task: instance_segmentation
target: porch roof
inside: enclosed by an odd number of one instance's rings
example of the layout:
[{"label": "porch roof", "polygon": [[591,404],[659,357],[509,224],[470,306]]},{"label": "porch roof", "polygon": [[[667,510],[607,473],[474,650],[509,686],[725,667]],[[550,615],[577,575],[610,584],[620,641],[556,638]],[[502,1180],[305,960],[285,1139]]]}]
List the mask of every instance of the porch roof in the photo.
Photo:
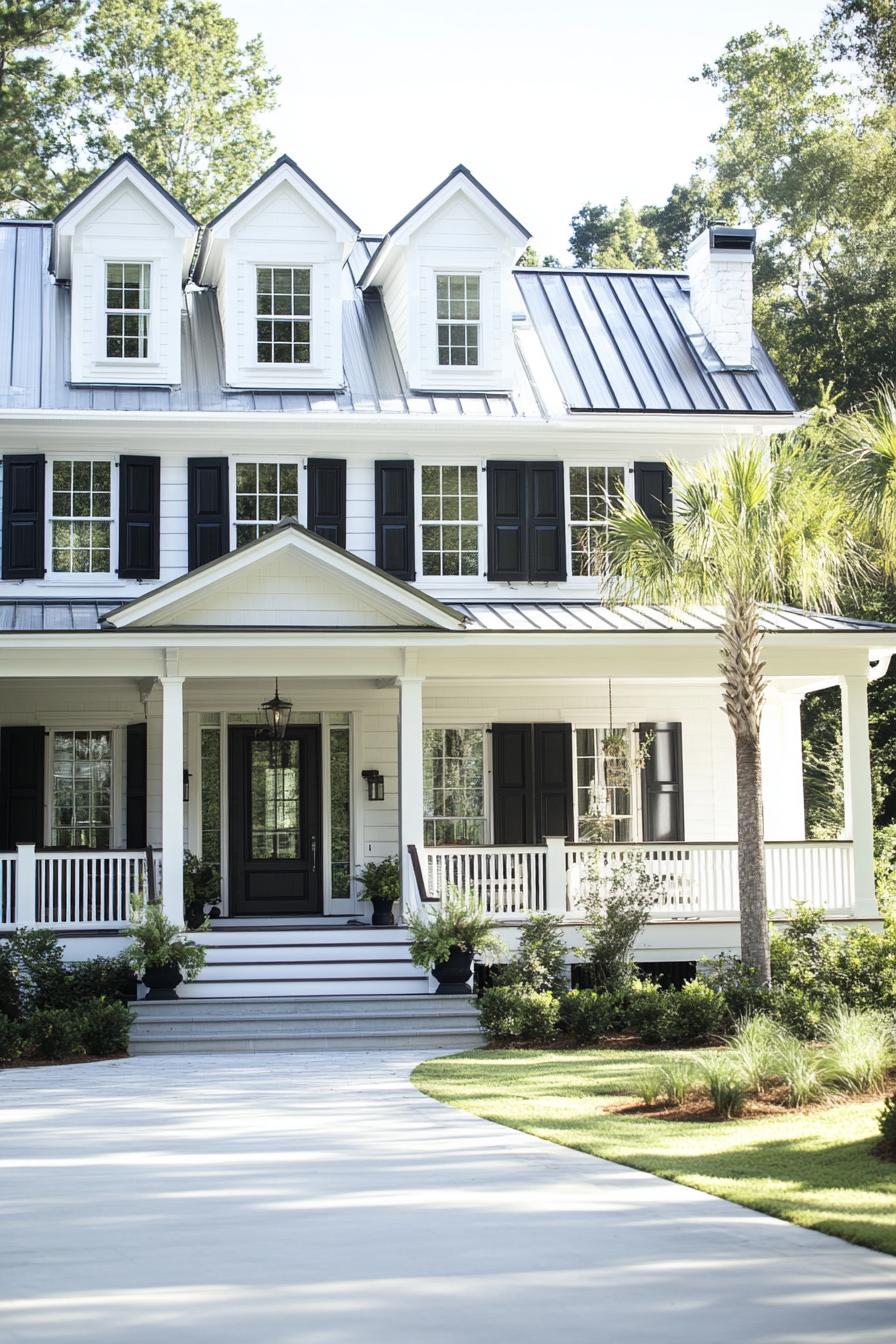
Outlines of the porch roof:
[{"label": "porch roof", "polygon": [[[616,634],[713,634],[721,630],[722,609],[703,605],[682,609],[640,604],[609,604],[595,601],[546,599],[542,600],[474,602],[435,605],[454,609],[465,621],[458,633]],[[0,602],[0,634],[115,632],[106,617],[123,606],[119,601],[80,597],[52,599],[7,599]],[[864,619],[803,611],[797,608],[767,606],[762,611],[762,628],[768,634],[849,634],[888,635],[896,642],[896,625]],[[311,625],[282,627],[286,629],[319,628]]]}]

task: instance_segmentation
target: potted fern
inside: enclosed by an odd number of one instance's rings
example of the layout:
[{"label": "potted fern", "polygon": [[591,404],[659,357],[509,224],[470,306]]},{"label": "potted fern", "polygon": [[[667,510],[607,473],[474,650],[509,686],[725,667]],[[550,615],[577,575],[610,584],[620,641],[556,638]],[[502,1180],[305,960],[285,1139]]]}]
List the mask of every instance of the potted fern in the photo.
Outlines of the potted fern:
[{"label": "potted fern", "polygon": [[411,915],[407,922],[411,937],[409,951],[414,964],[431,971],[438,982],[437,994],[470,994],[474,955],[488,962],[506,950],[494,931],[493,921],[480,910],[473,895],[451,887],[447,898],[434,914]]},{"label": "potted fern", "polygon": [[205,965],[206,956],[204,948],[185,936],[185,931],[166,918],[160,903],[145,903],[141,895],[132,898],[132,912],[129,928],[131,942],[125,950],[126,961],[140,976],[148,991],[147,1000],[154,1001],[177,998],[177,986],[184,980],[193,981]]},{"label": "potted fern", "polygon": [[390,856],[380,861],[371,861],[363,866],[355,879],[361,888],[360,899],[371,902],[373,907],[372,926],[391,926],[395,924],[393,906],[400,898],[400,869],[398,856]]}]

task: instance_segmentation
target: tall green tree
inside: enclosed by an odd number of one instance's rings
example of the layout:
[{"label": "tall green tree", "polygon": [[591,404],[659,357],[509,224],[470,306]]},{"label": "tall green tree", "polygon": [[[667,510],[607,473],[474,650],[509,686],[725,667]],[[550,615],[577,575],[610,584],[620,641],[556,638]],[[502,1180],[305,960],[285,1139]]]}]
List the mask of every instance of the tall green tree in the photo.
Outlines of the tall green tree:
[{"label": "tall green tree", "polygon": [[80,184],[78,165],[79,152],[74,138],[76,83],[55,68],[51,56],[73,33],[86,8],[85,0],[4,0],[0,5],[0,211],[15,213],[41,212],[59,193],[75,191]]},{"label": "tall green tree", "polygon": [[867,572],[869,563],[864,547],[854,534],[852,514],[833,467],[805,445],[789,439],[772,454],[765,443],[738,443],[716,458],[697,465],[672,464],[675,506],[669,527],[657,528],[632,498],[622,499],[611,517],[608,539],[609,560],[628,599],[675,604],[705,603],[722,607],[723,617],[720,643],[723,707],[735,738],[741,943],[742,961],[756,970],[763,984],[770,980],[768,917],[764,848],[760,730],[766,692],[761,604],[797,601],[800,605],[835,610],[842,595]]},{"label": "tall green tree", "polygon": [[617,211],[611,212],[607,206],[586,204],[571,220],[572,231],[569,247],[577,266],[615,269],[651,268],[660,264],[662,256],[656,233],[653,227],[644,223],[629,200],[623,199]]},{"label": "tall green tree", "polygon": [[260,36],[240,46],[236,21],[225,16],[216,0],[100,0],[89,16],[78,53],[87,67],[81,83],[84,125],[105,154],[122,148],[131,152],[195,215],[205,222],[237,194],[267,165],[274,147],[273,136],[259,124],[261,116],[274,108],[279,77],[268,67]]},{"label": "tall green tree", "polygon": [[838,0],[828,8],[829,34],[833,51],[839,57],[857,62],[875,86],[890,100],[896,99],[896,3],[892,0]]}]

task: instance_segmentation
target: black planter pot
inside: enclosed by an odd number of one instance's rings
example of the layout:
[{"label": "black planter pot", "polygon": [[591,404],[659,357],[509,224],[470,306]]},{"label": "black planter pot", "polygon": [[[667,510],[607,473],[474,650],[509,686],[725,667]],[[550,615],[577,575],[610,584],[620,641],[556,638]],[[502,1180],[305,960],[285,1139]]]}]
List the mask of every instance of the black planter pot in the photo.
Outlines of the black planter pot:
[{"label": "black planter pot", "polygon": [[377,898],[373,898],[371,903],[373,908],[372,921],[372,926],[394,926],[395,920],[392,901]]},{"label": "black planter pot", "polygon": [[179,965],[176,962],[161,966],[147,967],[142,976],[143,983],[149,991],[146,997],[148,1001],[172,1000],[178,997],[176,989],[183,979]]},{"label": "black planter pot", "polygon": [[472,974],[473,953],[459,947],[453,947],[447,960],[433,966],[433,975],[439,983],[435,994],[468,995],[472,993],[470,982]]}]

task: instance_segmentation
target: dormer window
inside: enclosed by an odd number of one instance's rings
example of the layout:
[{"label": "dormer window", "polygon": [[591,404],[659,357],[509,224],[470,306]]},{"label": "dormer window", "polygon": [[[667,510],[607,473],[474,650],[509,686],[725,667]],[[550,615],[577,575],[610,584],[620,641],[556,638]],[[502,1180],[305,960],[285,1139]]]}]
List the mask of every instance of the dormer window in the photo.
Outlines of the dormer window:
[{"label": "dormer window", "polygon": [[106,262],[106,357],[114,359],[147,359],[149,351],[150,296],[151,265],[147,263]]},{"label": "dormer window", "polygon": [[311,268],[273,267],[256,267],[257,300],[257,360],[259,364],[311,364]]},{"label": "dormer window", "polygon": [[480,337],[480,276],[465,274],[438,274],[436,278],[438,360],[439,366],[475,366],[479,364]]}]

